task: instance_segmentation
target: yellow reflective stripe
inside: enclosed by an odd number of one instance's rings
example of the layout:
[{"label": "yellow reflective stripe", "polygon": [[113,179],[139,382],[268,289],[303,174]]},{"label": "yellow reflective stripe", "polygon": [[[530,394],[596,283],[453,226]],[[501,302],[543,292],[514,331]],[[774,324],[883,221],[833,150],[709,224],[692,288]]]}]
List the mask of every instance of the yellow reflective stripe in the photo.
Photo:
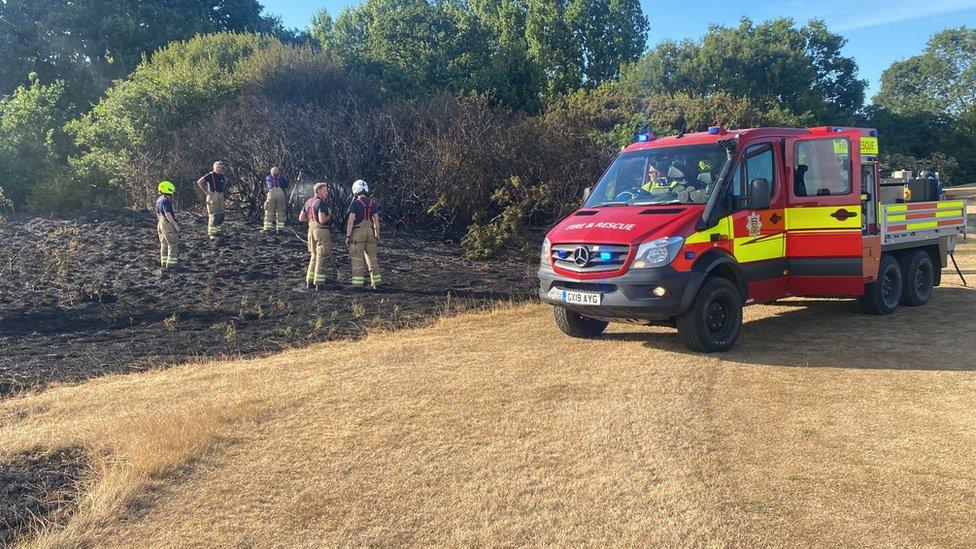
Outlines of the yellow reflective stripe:
[{"label": "yellow reflective stripe", "polygon": [[894,221],[904,221],[908,218],[907,217],[906,215],[890,215],[886,218],[889,222]]},{"label": "yellow reflective stripe", "polygon": [[732,229],[732,216],[726,216],[719,220],[718,224],[712,228],[694,233],[686,239],[686,243],[690,244],[694,244],[710,242],[712,234],[717,234],[731,239],[733,234]]},{"label": "yellow reflective stripe", "polygon": [[[817,230],[860,229],[860,205],[839,205],[837,206],[793,208],[788,208],[785,213],[786,223],[786,230],[792,230],[817,229]],[[844,209],[855,214],[842,221],[830,216],[839,209]]]},{"label": "yellow reflective stripe", "polygon": [[912,223],[907,225],[907,230],[919,229],[938,228],[938,222],[923,222],[921,223]]},{"label": "yellow reflective stripe", "polygon": [[887,212],[908,212],[908,204],[891,204],[886,206]]},{"label": "yellow reflective stripe", "polygon": [[735,259],[741,263],[771,259],[777,259],[785,256],[785,233],[758,237],[743,237],[735,238],[733,248]]},{"label": "yellow reflective stripe", "polygon": [[943,201],[938,203],[937,209],[962,209],[964,206],[964,201]]}]

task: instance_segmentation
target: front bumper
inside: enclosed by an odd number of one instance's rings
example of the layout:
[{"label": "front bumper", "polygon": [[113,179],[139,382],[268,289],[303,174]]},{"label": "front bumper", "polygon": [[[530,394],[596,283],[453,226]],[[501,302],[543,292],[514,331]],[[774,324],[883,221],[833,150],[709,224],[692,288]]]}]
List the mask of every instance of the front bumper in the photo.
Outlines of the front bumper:
[{"label": "front bumper", "polygon": [[[566,308],[584,316],[609,321],[658,321],[670,319],[682,313],[689,308],[707,274],[696,272],[678,272],[669,266],[652,269],[633,269],[620,276],[609,278],[580,280],[555,273],[550,265],[540,266],[538,273],[540,281],[539,297],[543,302]],[[571,304],[549,298],[548,294],[552,287],[602,293],[602,300],[599,306]],[[663,297],[655,297],[651,291],[658,286],[666,288],[667,292]]]}]

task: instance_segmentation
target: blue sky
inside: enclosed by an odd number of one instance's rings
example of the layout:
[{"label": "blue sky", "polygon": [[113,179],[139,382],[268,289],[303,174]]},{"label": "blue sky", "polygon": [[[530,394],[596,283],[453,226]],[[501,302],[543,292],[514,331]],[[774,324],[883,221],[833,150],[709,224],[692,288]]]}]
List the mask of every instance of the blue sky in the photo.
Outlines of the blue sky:
[{"label": "blue sky", "polygon": [[[784,0],[734,3],[727,0],[693,0],[682,2],[659,0],[642,0],[643,8],[651,23],[649,45],[668,39],[697,38],[706,32],[709,24],[735,25],[742,16],[758,21],[786,16],[802,22],[812,18],[824,19],[831,30],[849,39],[844,53],[857,61],[861,77],[869,80],[868,101],[878,89],[882,71],[894,61],[903,59],[921,52],[927,39],[936,32],[946,27],[976,26],[976,0]],[[286,26],[302,28],[308,26],[312,13],[324,7],[334,16],[345,6],[359,4],[356,0],[263,0],[267,12],[281,15]]]}]

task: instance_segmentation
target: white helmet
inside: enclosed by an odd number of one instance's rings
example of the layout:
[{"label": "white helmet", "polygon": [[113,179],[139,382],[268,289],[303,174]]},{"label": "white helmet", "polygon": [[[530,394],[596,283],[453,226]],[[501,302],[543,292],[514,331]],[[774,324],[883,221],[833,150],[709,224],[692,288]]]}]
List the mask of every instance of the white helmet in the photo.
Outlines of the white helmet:
[{"label": "white helmet", "polygon": [[354,195],[364,193],[368,193],[369,189],[367,183],[363,180],[360,179],[355,181],[352,186],[352,192]]}]

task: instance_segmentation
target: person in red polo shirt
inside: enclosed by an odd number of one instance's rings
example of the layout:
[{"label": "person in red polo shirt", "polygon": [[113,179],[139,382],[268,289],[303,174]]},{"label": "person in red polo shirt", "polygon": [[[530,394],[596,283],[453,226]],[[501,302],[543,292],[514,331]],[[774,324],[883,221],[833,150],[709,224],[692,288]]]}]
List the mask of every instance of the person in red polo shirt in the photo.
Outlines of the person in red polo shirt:
[{"label": "person in red polo shirt", "polygon": [[331,218],[328,201],[328,187],[326,183],[318,183],[313,187],[314,195],[306,201],[299,216],[299,221],[308,223],[308,249],[310,256],[309,264],[306,273],[306,288],[311,289],[319,289],[332,287],[331,280],[334,276],[331,260],[331,236],[328,226]]}]

